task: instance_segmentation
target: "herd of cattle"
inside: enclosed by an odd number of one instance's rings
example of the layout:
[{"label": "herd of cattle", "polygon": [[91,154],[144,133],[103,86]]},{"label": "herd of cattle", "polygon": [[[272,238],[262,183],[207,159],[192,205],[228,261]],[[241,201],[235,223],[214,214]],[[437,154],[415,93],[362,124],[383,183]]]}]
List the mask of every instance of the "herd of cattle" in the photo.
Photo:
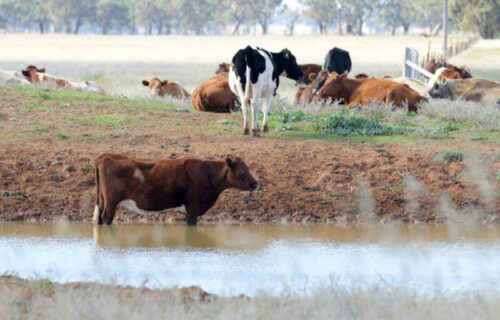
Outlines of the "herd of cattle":
[{"label": "herd of cattle", "polygon": [[[149,87],[151,95],[163,97],[168,96],[180,99],[190,99],[193,107],[199,111],[218,112],[230,112],[242,109],[244,117],[244,134],[251,133],[247,113],[249,106],[252,114],[252,135],[258,136],[260,131],[257,122],[257,115],[262,101],[264,117],[262,127],[263,132],[268,130],[267,117],[271,101],[279,85],[279,77],[284,76],[297,81],[298,88],[295,98],[296,103],[300,104],[336,101],[348,108],[373,103],[382,103],[398,107],[407,107],[409,111],[417,111],[420,104],[431,98],[447,98],[453,100],[459,99],[500,104],[500,83],[493,81],[473,77],[467,68],[454,66],[444,61],[431,60],[424,69],[435,75],[425,82],[405,77],[392,78],[387,76],[383,78],[370,77],[364,73],[358,74],[352,78],[348,77],[352,66],[351,58],[348,52],[336,47],[327,53],[323,66],[315,64],[297,64],[295,56],[287,49],[274,53],[259,47],[248,46],[235,54],[230,64],[222,62],[216,71],[216,75],[206,80],[191,94],[175,81],[161,80],[156,77],[148,81],[143,79],[142,84]],[[0,70],[0,83],[8,83],[26,85],[50,83],[60,87],[96,92],[101,91],[92,81],[79,82],[65,79],[46,73],[45,69],[30,65],[20,72]]]},{"label": "herd of cattle", "polygon": [[[191,94],[176,82],[157,78],[142,81],[143,85],[148,87],[152,96],[169,96],[180,99],[190,99],[194,108],[200,111],[219,112],[231,112],[242,108],[244,119],[244,134],[250,134],[250,126],[247,112],[249,107],[252,115],[251,131],[253,136],[259,136],[258,113],[262,101],[263,107],[262,131],[268,131],[268,117],[271,101],[278,88],[281,75],[296,81],[299,87],[295,97],[298,103],[338,101],[347,108],[377,103],[398,107],[406,107],[410,111],[418,111],[419,105],[431,98],[460,99],[500,104],[500,83],[483,79],[473,78],[468,69],[459,68],[442,61],[431,60],[425,69],[434,75],[427,82],[401,77],[393,79],[389,77],[375,78],[363,73],[348,78],[352,65],[348,51],[336,48],[328,52],[323,66],[314,64],[298,65],[294,55],[287,49],[277,52],[270,52],[262,48],[248,46],[235,54],[230,64],[221,62],[215,76],[206,80]],[[211,208],[221,192],[229,187],[244,190],[256,190],[258,184],[241,158],[229,156],[223,161],[207,161],[191,158],[167,160],[140,160],[114,154],[104,154],[97,159],[95,175],[97,192],[94,221],[99,224],[111,224],[118,205],[123,206],[142,214],[163,211],[170,208],[183,207],[188,225],[195,225],[198,218]],[[46,73],[45,69],[30,65],[20,72],[0,70],[0,83],[31,85],[49,83],[61,87],[96,92],[101,90],[91,81],[80,82],[68,80]]]}]

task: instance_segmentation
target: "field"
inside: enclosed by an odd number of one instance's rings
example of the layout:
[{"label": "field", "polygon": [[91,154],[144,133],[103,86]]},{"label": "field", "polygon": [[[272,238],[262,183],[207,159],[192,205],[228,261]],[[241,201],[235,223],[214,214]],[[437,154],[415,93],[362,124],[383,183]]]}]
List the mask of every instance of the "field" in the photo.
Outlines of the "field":
[{"label": "field", "polygon": [[[93,80],[103,89],[102,95],[44,87],[0,87],[0,221],[22,220],[32,222],[67,220],[90,222],[95,200],[94,161],[99,154],[106,152],[120,153],[141,158],[165,159],[189,156],[219,160],[229,153],[243,157],[261,187],[254,192],[225,191],[212,209],[199,219],[200,224],[275,223],[458,223],[473,226],[500,222],[500,110],[498,105],[434,100],[421,106],[417,114],[376,104],[362,109],[344,110],[339,104],[295,106],[292,101],[297,88],[292,81],[284,79],[273,102],[269,133],[260,138],[242,136],[242,113],[224,114],[199,113],[192,108],[189,101],[151,98],[140,82],[155,76],[176,80],[190,92],[214,73],[218,63],[230,60],[236,50],[252,42],[275,51],[287,46],[301,63],[321,63],[327,50],[334,46],[349,49],[353,60],[353,73],[364,72],[376,76],[400,76],[404,47],[410,45],[425,53],[430,39],[413,37],[346,37],[324,36],[298,37],[166,37],[31,35],[0,35],[0,69],[19,70],[30,64],[46,67],[50,73],[77,80]],[[26,281],[5,275],[0,277],[0,314],[16,319],[22,314],[35,318],[110,318],[159,318],[166,314],[174,318],[243,318],[305,319],[318,318],[413,319],[445,319],[494,318],[498,311],[498,289],[471,294],[449,295],[445,288],[427,296],[416,290],[391,285],[346,287],[333,282],[309,292],[284,292],[277,297],[264,292],[251,299],[246,297],[223,298],[211,295],[196,287],[155,291],[89,283],[56,284],[46,280]],[[476,46],[450,61],[470,66],[474,75],[500,81],[499,41],[481,41]],[[174,211],[148,216],[142,216],[120,208],[115,223],[183,223],[185,215]],[[439,49],[441,39],[431,39],[433,50]]]},{"label": "field", "polygon": [[[370,74],[398,74],[404,46],[410,44],[424,52],[429,40],[416,37],[234,37],[118,37],[46,35],[1,35],[0,68],[18,70],[31,63],[46,67],[51,72],[75,79],[94,79],[104,90],[103,96],[48,88],[26,88],[0,87],[0,143],[5,152],[0,156],[1,188],[5,195],[0,204],[1,220],[54,220],[62,216],[72,220],[88,221],[91,217],[94,195],[93,160],[102,152],[116,152],[144,158],[172,158],[186,156],[217,158],[233,153],[244,157],[263,188],[248,195],[234,190],[226,192],[202,220],[206,222],[281,221],[308,222],[338,222],[361,221],[374,214],[383,221],[430,222],[448,221],[450,211],[460,219],[470,215],[484,222],[498,221],[500,204],[498,194],[500,179],[500,110],[494,105],[434,100],[422,106],[418,114],[375,105],[361,110],[345,111],[338,105],[309,105],[299,109],[290,102],[296,88],[291,81],[285,79],[272,107],[271,132],[261,139],[250,139],[241,135],[241,114],[228,115],[200,113],[193,110],[188,101],[151,99],[140,81],[156,75],[176,79],[190,90],[212,74],[218,62],[230,60],[233,51],[247,43],[255,43],[274,49],[287,46],[304,62],[319,62],[332,43],[350,49],[356,71],[364,71]],[[143,217],[121,210],[117,221],[183,221],[184,215],[175,213]],[[483,57],[491,54],[488,41],[464,53],[464,57],[474,56],[474,50],[481,50]]]},{"label": "field", "polygon": [[[349,50],[353,63],[353,74],[364,72],[374,76],[390,75],[395,76],[401,75],[405,46],[413,46],[421,55],[425,55],[430,41],[432,51],[438,51],[441,45],[441,38],[426,38],[413,36],[403,37],[378,36],[374,37],[304,36],[291,37],[269,36],[238,37],[222,36],[187,37],[183,36],[150,36],[138,37],[134,36],[58,35],[13,35],[5,34],[0,36],[0,69],[20,70],[30,64],[47,67],[47,72],[63,76],[71,79],[94,80],[108,95],[119,96],[123,95],[132,98],[148,99],[149,91],[141,85],[141,81],[156,76],[176,81],[191,92],[205,80],[213,75],[219,63],[229,62],[236,51],[250,44],[258,45],[278,52],[287,46],[297,58],[298,63],[313,63],[322,64],[326,53],[335,46]],[[500,81],[500,67],[494,54],[495,47],[485,49],[491,57],[486,64],[484,58],[464,60],[476,76],[484,76]],[[278,94],[291,103],[297,89],[293,81],[282,79]]]}]

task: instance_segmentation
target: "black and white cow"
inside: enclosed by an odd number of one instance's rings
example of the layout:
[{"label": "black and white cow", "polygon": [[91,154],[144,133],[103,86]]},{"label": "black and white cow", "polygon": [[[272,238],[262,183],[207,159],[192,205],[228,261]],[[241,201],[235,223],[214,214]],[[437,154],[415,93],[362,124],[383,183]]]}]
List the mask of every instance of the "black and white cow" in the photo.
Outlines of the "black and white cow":
[{"label": "black and white cow", "polygon": [[330,73],[334,71],[338,74],[342,74],[344,73],[348,74],[351,70],[352,64],[349,52],[339,48],[335,47],[329,51],[326,56],[323,68],[323,70],[327,70]]},{"label": "black and white cow", "polygon": [[244,134],[249,135],[249,126],[247,112],[247,106],[251,101],[252,107],[252,136],[259,136],[258,119],[258,113],[261,101],[264,100],[263,121],[263,131],[268,132],[268,114],[271,102],[279,85],[279,76],[284,72],[288,78],[295,80],[300,79],[304,74],[297,64],[296,59],[288,49],[284,49],[277,53],[272,53],[259,47],[248,46],[244,49],[240,49],[233,57],[229,73],[229,86],[232,92],[236,94],[240,100],[244,118]]}]

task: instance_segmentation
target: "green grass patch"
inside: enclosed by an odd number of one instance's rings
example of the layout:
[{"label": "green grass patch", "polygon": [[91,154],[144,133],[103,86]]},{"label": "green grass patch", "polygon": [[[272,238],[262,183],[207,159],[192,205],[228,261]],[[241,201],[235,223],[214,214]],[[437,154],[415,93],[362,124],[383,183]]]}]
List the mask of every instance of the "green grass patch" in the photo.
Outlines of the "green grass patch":
[{"label": "green grass patch", "polygon": [[44,100],[52,100],[53,98],[54,97],[49,94],[45,92],[39,92],[38,95],[38,97]]},{"label": "green grass patch", "polygon": [[56,137],[60,139],[66,140],[70,138],[69,137],[67,134],[61,133],[56,133]]},{"label": "green grass patch", "polygon": [[135,118],[132,116],[120,114],[108,115],[110,114],[100,114],[102,115],[97,115],[93,117],[94,122],[99,125],[110,126],[117,128],[123,128],[125,127],[125,123],[130,122]]}]

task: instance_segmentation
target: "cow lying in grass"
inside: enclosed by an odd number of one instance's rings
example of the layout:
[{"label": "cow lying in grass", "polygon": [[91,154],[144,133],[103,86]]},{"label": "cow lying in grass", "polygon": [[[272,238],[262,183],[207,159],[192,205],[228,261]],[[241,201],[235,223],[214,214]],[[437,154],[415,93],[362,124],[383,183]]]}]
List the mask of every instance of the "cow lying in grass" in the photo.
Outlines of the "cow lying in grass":
[{"label": "cow lying in grass", "polygon": [[27,81],[33,84],[51,84],[55,85],[60,88],[76,89],[79,90],[93,92],[98,92],[102,91],[92,82],[90,81],[84,81],[82,82],[64,79],[47,73],[45,68],[38,68],[32,65],[28,65],[22,72]]},{"label": "cow lying in grass", "polygon": [[161,97],[168,96],[179,99],[189,99],[192,95],[188,92],[176,82],[167,80],[166,79],[162,81],[159,78],[155,77],[149,81],[145,80],[141,81],[143,85],[149,87],[151,96],[159,96]]},{"label": "cow lying in grass", "polygon": [[439,79],[429,91],[430,96],[434,98],[445,98],[453,100],[464,100],[500,104],[500,82],[497,82],[478,78],[466,79],[450,80],[443,77]]},{"label": "cow lying in grass", "polygon": [[163,211],[169,208],[184,207],[186,211],[186,224],[195,226],[198,218],[211,208],[222,191],[229,188],[235,188],[243,190],[254,190],[259,186],[243,160],[239,157],[229,156],[223,161],[208,161],[191,158],[168,160],[139,160],[116,154],[102,154],[96,161],[96,169],[95,173],[97,196],[93,219],[98,224],[111,224],[113,220],[117,206],[121,205],[141,214],[155,213]]},{"label": "cow lying in grass", "polygon": [[237,96],[230,90],[228,82],[228,73],[224,72],[212,77],[207,80],[193,92],[191,99],[192,104],[194,108],[200,111],[217,112],[226,112],[226,113],[239,110],[239,104],[237,104]]},{"label": "cow lying in grass", "polygon": [[343,100],[347,107],[352,107],[360,105],[364,105],[383,102],[388,105],[390,104],[401,107],[407,105],[409,111],[416,111],[419,103],[427,101],[427,99],[416,92],[407,85],[384,79],[371,78],[365,79],[348,79],[346,74],[339,75],[335,74],[330,74],[322,86],[316,93],[322,99]]}]

